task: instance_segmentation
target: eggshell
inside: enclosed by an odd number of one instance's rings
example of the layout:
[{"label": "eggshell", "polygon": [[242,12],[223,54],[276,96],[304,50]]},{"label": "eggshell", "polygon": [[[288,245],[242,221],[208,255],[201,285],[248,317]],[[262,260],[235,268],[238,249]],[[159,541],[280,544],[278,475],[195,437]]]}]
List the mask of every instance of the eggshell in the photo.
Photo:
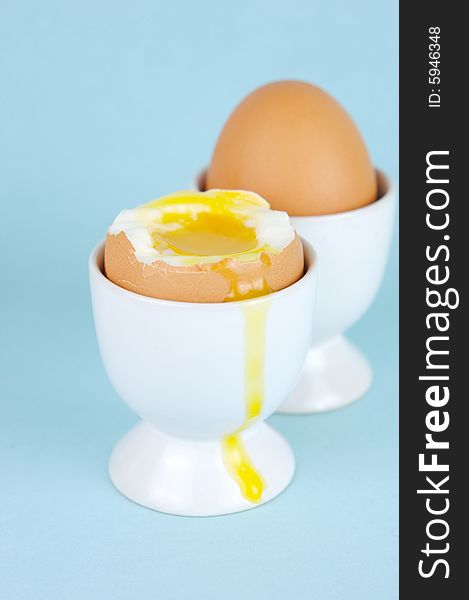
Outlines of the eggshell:
[{"label": "eggshell", "polygon": [[[230,291],[230,282],[218,268],[221,263],[214,263],[186,266],[173,266],[163,261],[157,260],[150,264],[145,264],[137,260],[133,246],[123,231],[116,235],[108,234],[106,238],[104,259],[105,273],[110,280],[121,287],[139,294],[160,299],[187,302],[210,303],[225,302]],[[287,287],[301,278],[304,273],[304,256],[300,238],[296,234],[294,240],[278,254],[261,252],[257,261],[241,262],[231,259],[229,263],[230,270],[241,279],[255,280],[259,276],[264,277],[272,291],[277,291]]]},{"label": "eggshell", "polygon": [[292,216],[316,215],[341,212],[365,206],[377,199],[377,182],[375,172],[363,140],[358,130],[344,109],[328,94],[316,86],[301,81],[281,81],[268,84],[256,90],[243,100],[229,118],[218,139],[206,177],[206,188],[223,188],[244,189],[256,192],[267,199],[273,209],[286,211]]}]

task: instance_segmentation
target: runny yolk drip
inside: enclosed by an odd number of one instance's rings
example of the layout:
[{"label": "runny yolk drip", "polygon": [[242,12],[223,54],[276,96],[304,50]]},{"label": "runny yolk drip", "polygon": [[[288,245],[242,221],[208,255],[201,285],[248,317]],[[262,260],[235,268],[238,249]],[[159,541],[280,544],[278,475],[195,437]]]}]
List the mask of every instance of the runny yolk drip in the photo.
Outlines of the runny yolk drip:
[{"label": "runny yolk drip", "polygon": [[242,431],[251,425],[253,421],[260,416],[262,410],[264,395],[265,326],[269,308],[269,302],[265,300],[260,302],[243,307],[244,321],[244,379],[245,401],[245,416],[242,424],[237,431],[224,437],[221,443],[223,461],[229,473],[239,486],[242,494],[246,499],[254,503],[259,502],[262,496],[264,484],[260,475],[252,463],[240,435]]},{"label": "runny yolk drip", "polygon": [[[183,198],[187,205],[187,211],[175,210],[172,197],[154,204],[163,209],[159,222],[160,226],[151,233],[154,247],[161,252],[177,255],[195,263],[198,257],[221,257],[221,259],[204,266],[223,275],[228,284],[227,302],[246,300],[266,295],[272,292],[265,275],[271,264],[271,253],[276,250],[266,247],[259,247],[255,228],[246,225],[244,217],[231,211],[222,203],[213,200],[208,210],[190,211],[191,203],[200,202],[200,196]],[[251,461],[240,434],[261,415],[264,396],[265,329],[269,306],[268,300],[264,299],[258,302],[241,305],[244,319],[244,378],[245,412],[244,420],[238,429],[221,440],[222,459],[228,472],[238,485],[243,496],[252,503],[260,502],[265,484]],[[234,267],[233,260],[242,261],[248,255],[256,261],[256,269]],[[228,199],[239,192],[226,192]]]}]

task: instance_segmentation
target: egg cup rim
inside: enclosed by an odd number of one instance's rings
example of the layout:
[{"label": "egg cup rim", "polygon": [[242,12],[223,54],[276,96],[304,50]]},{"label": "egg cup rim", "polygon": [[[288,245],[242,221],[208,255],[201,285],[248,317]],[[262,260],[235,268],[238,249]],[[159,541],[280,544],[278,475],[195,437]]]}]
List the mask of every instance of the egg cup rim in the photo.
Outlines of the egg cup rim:
[{"label": "egg cup rim", "polygon": [[302,243],[306,268],[304,273],[301,278],[287,287],[282,289],[256,298],[227,302],[191,302],[161,299],[136,293],[121,287],[110,280],[106,277],[100,264],[103,260],[105,240],[101,240],[93,249],[90,254],[88,259],[90,272],[95,274],[115,293],[134,298],[139,301],[153,303],[153,304],[184,308],[190,307],[199,310],[227,310],[231,307],[245,306],[249,304],[257,304],[272,300],[289,293],[289,290],[306,284],[307,280],[311,278],[317,271],[318,265],[318,255],[312,244],[299,235]]}]

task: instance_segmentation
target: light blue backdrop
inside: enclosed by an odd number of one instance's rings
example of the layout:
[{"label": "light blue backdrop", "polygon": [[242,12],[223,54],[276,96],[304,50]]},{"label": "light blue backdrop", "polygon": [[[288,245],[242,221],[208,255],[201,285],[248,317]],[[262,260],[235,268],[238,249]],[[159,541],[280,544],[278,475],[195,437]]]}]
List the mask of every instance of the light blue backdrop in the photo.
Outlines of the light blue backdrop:
[{"label": "light blue backdrop", "polygon": [[289,438],[299,464],[293,484],[282,496],[258,510],[222,518],[192,519],[167,516],[138,507],[115,492],[106,476],[107,458],[114,443],[136,420],[108,384],[98,355],[89,306],[86,266],[87,254],[120,209],[186,186],[193,172],[207,161],[219,129],[236,103],[253,88],[274,78],[304,78],[324,86],[346,106],[363,132],[376,164],[397,176],[397,0],[320,0],[200,2],[126,0],[34,1],[2,0],[0,7],[0,192],[1,196],[0,299],[1,338],[0,483],[0,597],[10,600],[202,599],[255,600],[293,598],[323,600],[387,600],[397,598],[397,272],[395,249],[382,290],[374,306],[350,334],[371,357],[375,373],[375,386],[361,402],[339,412],[307,417],[272,417],[272,423]]}]

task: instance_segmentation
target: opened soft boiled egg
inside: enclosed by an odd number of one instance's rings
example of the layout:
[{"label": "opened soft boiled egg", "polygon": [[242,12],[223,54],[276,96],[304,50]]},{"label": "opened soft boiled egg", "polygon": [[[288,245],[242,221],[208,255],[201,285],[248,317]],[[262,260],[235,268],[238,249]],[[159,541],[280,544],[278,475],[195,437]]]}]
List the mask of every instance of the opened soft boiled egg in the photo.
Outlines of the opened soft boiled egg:
[{"label": "opened soft boiled egg", "polygon": [[166,196],[129,210],[122,210],[109,229],[105,245],[105,274],[112,282],[128,290],[147,296],[168,300],[192,302],[221,302],[248,299],[283,289],[302,277],[304,270],[304,259],[301,241],[290,224],[288,216],[285,212],[271,210],[267,201],[254,192],[213,189],[207,192],[185,191]]}]

